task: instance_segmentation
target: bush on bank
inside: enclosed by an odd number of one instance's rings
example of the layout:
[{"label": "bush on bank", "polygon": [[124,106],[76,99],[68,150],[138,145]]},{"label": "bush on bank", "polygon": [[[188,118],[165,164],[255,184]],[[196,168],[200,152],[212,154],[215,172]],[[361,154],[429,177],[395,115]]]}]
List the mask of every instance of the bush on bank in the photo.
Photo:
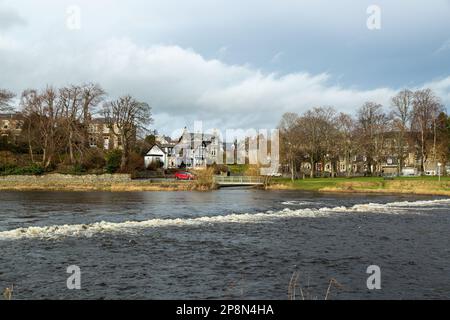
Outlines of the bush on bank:
[{"label": "bush on bank", "polygon": [[34,164],[29,166],[21,167],[15,165],[11,165],[5,164],[7,165],[0,165],[0,175],[41,175],[45,173],[45,169],[42,166]]}]

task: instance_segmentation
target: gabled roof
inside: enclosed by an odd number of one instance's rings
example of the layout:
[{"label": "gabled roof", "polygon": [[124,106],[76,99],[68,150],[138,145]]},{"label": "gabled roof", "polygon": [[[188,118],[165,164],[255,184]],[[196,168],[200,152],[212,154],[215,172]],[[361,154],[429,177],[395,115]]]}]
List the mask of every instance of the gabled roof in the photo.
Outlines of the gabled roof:
[{"label": "gabled roof", "polygon": [[166,152],[163,150],[164,149],[157,144],[154,144],[149,150],[146,154],[148,156],[154,155],[150,153],[156,146],[161,152],[165,154]]},{"label": "gabled roof", "polygon": [[[165,146],[173,145],[177,143],[177,141],[172,139],[170,136],[162,135],[157,135],[156,137],[156,141],[159,142],[160,145],[167,145]],[[166,142],[168,143],[163,143],[162,141]]]},{"label": "gabled roof", "polygon": [[180,137],[178,141],[179,142],[185,137],[187,136],[191,141],[198,140],[200,139],[205,142],[211,142],[216,136],[212,134],[198,133],[193,133],[185,131]]}]

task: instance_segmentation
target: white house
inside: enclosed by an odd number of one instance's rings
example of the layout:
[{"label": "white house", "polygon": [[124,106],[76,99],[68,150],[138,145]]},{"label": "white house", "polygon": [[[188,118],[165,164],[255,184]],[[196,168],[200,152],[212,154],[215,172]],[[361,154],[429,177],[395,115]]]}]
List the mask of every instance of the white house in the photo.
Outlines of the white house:
[{"label": "white house", "polygon": [[154,145],[148,152],[145,156],[145,167],[148,168],[152,165],[158,165],[166,169],[168,168],[168,157],[166,152],[159,146],[158,145]]}]

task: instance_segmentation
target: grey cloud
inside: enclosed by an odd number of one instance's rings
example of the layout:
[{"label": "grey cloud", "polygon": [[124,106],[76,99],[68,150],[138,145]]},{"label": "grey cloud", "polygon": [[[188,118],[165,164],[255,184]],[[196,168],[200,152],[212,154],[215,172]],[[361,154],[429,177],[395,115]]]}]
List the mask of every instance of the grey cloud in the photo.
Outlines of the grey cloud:
[{"label": "grey cloud", "polygon": [[15,26],[25,25],[27,23],[26,22],[17,12],[12,9],[6,7],[2,7],[1,2],[0,4],[0,31],[9,29]]},{"label": "grey cloud", "polygon": [[[313,106],[332,105],[343,111],[352,112],[366,100],[374,100],[387,105],[390,96],[407,83],[418,88],[425,82],[430,82],[446,104],[450,106],[448,69],[450,61],[444,52],[435,56],[431,54],[448,38],[449,10],[446,0],[438,0],[432,3],[423,3],[418,0],[378,1],[383,11],[383,29],[378,33],[369,32],[365,26],[366,8],[370,1],[288,1],[250,0],[243,3],[222,0],[217,2],[194,0],[189,2],[169,1],[129,1],[125,2],[77,0],[82,10],[82,29],[78,32],[70,32],[64,25],[65,6],[73,4],[71,0],[51,1],[16,0],[7,3],[29,21],[30,26],[0,35],[0,84],[19,93],[24,88],[92,81],[101,83],[113,98],[127,92],[147,101],[154,107],[157,128],[170,132],[177,127],[192,124],[194,120],[207,120],[209,126],[244,127],[274,127],[283,111],[301,112]],[[442,79],[431,83],[431,79]]]},{"label": "grey cloud", "polygon": [[[196,120],[203,120],[208,127],[233,128],[271,128],[275,126],[282,113],[287,111],[302,112],[311,107],[323,105],[334,106],[342,111],[352,112],[366,101],[371,100],[388,105],[389,99],[397,90],[393,88],[375,88],[367,90],[360,90],[334,84],[332,75],[326,74],[291,73],[283,75],[269,73],[244,65],[230,65],[214,59],[207,59],[193,50],[176,46],[156,45],[147,47],[139,45],[127,39],[116,39],[100,44],[96,47],[74,53],[67,49],[48,48],[43,46],[36,52],[26,53],[19,49],[8,55],[16,66],[28,66],[32,72],[21,69],[22,78],[15,75],[17,69],[13,66],[0,75],[0,82],[4,83],[16,79],[14,83],[10,82],[17,91],[29,87],[44,87],[43,79],[50,84],[59,85],[78,82],[96,81],[103,85],[112,98],[129,92],[153,105],[156,120],[155,127],[169,133],[180,127],[191,124]],[[440,94],[446,103],[450,104],[450,77],[427,84]],[[47,49],[53,52],[51,59],[34,66],[32,62],[36,57],[48,55]]]}]

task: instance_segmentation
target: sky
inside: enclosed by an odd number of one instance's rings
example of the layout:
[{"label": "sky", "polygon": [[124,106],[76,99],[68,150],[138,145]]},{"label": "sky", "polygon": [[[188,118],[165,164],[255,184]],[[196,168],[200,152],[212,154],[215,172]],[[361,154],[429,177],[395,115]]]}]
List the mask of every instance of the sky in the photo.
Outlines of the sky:
[{"label": "sky", "polygon": [[[125,94],[131,94],[152,106],[154,121],[152,128],[167,134],[184,127],[193,127],[194,121],[203,121],[204,128],[236,129],[241,128],[274,129],[284,112],[302,112],[316,106],[333,106],[339,111],[354,113],[365,101],[374,101],[390,107],[390,98],[403,88],[418,89],[428,87],[434,90],[449,111],[450,107],[450,0],[341,0],[337,1],[327,0],[189,0],[129,1],[109,0],[0,0],[0,87],[20,93],[27,88],[43,88],[47,85],[61,86],[73,83],[99,82],[113,99]],[[374,4],[380,9],[380,29],[370,30],[366,24],[372,13],[366,10]]]}]

